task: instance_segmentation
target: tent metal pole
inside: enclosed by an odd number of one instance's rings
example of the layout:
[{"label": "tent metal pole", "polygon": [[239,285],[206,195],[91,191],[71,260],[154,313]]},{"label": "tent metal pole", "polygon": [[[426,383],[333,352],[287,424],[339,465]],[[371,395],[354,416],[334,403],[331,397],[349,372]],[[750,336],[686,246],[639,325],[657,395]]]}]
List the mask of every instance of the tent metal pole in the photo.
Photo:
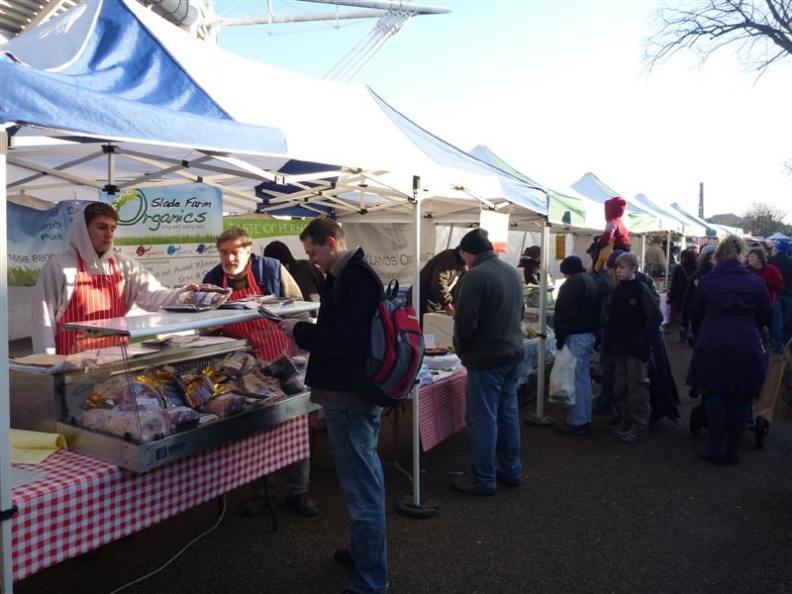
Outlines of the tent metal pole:
[{"label": "tent metal pole", "polygon": [[[403,515],[414,518],[426,518],[433,517],[437,512],[437,506],[432,502],[421,502],[420,481],[420,405],[420,384],[416,384],[412,389],[413,426],[413,493],[398,500],[396,506],[397,511]],[[420,304],[420,272],[421,264],[420,260],[421,246],[421,216],[420,201],[418,197],[420,186],[420,176],[413,176],[413,229],[414,235],[412,299],[415,304]]]},{"label": "tent metal pole", "polygon": [[[11,594],[13,587],[13,563],[11,542],[12,530],[12,518],[16,511],[12,506],[10,447],[10,392],[8,356],[0,357],[0,477],[0,529],[2,536],[0,543],[0,552],[2,556],[2,574],[0,575],[3,593]],[[8,139],[6,131],[0,131],[0,184],[3,194],[0,200],[0,220],[5,221],[0,226],[0,244],[2,251],[0,255],[0,344],[8,345],[8,256],[7,209],[7,198],[6,193],[7,171],[6,162]]]},{"label": "tent metal pole", "polygon": [[542,243],[539,306],[540,332],[541,339],[539,345],[538,351],[537,374],[537,417],[540,419],[544,418],[544,408],[545,398],[544,392],[546,365],[545,365],[547,335],[547,271],[549,267],[549,260],[550,226],[549,221],[545,219],[542,226]]},{"label": "tent metal pole", "polygon": [[[413,215],[414,247],[413,258],[413,287],[414,303],[421,304],[420,285],[420,260],[419,256],[421,235],[420,228],[420,202],[417,198],[420,180],[416,175],[413,179]],[[416,507],[421,505],[420,478],[420,412],[419,401],[420,395],[419,384],[413,388],[414,420],[413,431],[413,502]]]},{"label": "tent metal pole", "polygon": [[550,427],[554,423],[550,417],[545,416],[545,389],[547,338],[547,273],[549,266],[550,222],[546,216],[542,219],[540,276],[539,311],[539,337],[537,371],[537,381],[536,414],[527,416],[525,420],[527,424],[539,427]]},{"label": "tent metal pole", "polygon": [[[666,266],[664,280],[664,289],[668,289],[670,284],[669,273],[670,271],[672,240],[671,230],[667,232],[666,247]],[[684,243],[684,238],[681,242]]]}]

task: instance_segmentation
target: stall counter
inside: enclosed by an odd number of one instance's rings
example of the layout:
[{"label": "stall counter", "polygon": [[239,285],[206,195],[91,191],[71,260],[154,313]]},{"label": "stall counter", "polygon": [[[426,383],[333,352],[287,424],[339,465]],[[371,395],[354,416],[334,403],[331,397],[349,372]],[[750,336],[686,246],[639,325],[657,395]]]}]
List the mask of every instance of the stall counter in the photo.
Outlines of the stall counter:
[{"label": "stall counter", "polygon": [[14,466],[37,473],[45,473],[45,477],[12,488],[12,501],[19,509],[12,521],[13,579],[17,581],[45,568],[82,554],[141,530],[222,495],[261,476],[272,473],[309,455],[308,416],[303,415],[266,430],[227,443],[141,474],[70,451],[59,451],[40,464]]}]

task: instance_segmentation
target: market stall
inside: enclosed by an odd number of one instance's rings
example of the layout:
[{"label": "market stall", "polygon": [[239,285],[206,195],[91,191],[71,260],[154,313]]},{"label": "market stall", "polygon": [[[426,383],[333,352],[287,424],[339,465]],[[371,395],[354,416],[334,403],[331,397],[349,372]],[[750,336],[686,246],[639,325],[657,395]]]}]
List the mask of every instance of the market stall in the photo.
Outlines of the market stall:
[{"label": "market stall", "polygon": [[41,464],[14,466],[26,473],[18,479],[12,471],[12,501],[18,510],[14,519],[11,542],[13,549],[13,580],[17,581],[45,568],[82,554],[141,530],[222,495],[261,476],[274,472],[309,455],[307,416],[300,416],[270,429],[252,434],[144,473],[129,471],[112,464],[69,451],[57,452]]},{"label": "market stall", "polygon": [[[325,212],[377,222],[385,211],[414,228],[414,278],[419,274],[420,226],[424,217],[452,220],[477,216],[482,208],[542,217],[546,208],[544,191],[478,161],[419,127],[366,87],[318,81],[280,71],[207,46],[165,23],[136,3],[124,1],[82,3],[67,14],[8,44],[28,66],[2,61],[15,94],[0,113],[8,127],[27,122],[48,128],[14,127],[14,143],[2,137],[4,190],[25,192],[56,201],[67,191],[71,197],[94,198],[98,190],[116,192],[143,186],[198,181],[218,187],[232,208],[290,215],[294,206],[302,216]],[[236,124],[233,120],[278,125],[289,139],[289,154],[283,155],[284,143],[262,147],[262,141],[278,131]],[[145,75],[138,72],[140,55],[150,56]],[[114,72],[94,69],[97,63],[118,65]],[[279,92],[260,94],[262,81]],[[10,509],[10,493],[3,492],[3,509]],[[414,500],[421,501],[419,484],[414,485]],[[7,428],[7,403],[0,421]],[[0,386],[8,381],[0,366]]]}]

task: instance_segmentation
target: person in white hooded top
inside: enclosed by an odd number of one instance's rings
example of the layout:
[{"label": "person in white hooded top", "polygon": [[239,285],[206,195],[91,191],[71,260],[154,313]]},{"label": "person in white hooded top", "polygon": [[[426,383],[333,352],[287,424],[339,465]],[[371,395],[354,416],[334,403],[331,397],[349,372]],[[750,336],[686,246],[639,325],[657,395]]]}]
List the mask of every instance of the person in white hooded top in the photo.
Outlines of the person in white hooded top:
[{"label": "person in white hooded top", "polygon": [[86,339],[80,331],[66,331],[61,328],[64,323],[124,317],[135,304],[147,311],[156,311],[165,305],[174,304],[182,291],[200,289],[199,284],[177,289],[167,289],[149,272],[133,259],[114,252],[113,245],[118,219],[118,215],[111,205],[100,202],[89,203],[75,218],[69,229],[67,239],[71,246],[69,250],[53,256],[41,270],[35,289],[31,331],[34,353],[67,354],[118,344],[115,338]]}]

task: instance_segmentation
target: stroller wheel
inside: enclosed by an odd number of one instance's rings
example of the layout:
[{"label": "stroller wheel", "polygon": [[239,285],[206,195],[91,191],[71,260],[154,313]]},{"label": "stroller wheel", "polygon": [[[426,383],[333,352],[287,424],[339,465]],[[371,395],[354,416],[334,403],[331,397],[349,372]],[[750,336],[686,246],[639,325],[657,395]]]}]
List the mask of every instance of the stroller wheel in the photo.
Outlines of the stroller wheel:
[{"label": "stroller wheel", "polygon": [[701,430],[705,425],[706,417],[706,410],[703,404],[697,404],[691,409],[689,421],[689,428],[691,436],[696,436],[700,434]]},{"label": "stroller wheel", "polygon": [[754,429],[755,433],[755,444],[757,449],[763,449],[770,429],[770,423],[762,417],[756,417]]}]

